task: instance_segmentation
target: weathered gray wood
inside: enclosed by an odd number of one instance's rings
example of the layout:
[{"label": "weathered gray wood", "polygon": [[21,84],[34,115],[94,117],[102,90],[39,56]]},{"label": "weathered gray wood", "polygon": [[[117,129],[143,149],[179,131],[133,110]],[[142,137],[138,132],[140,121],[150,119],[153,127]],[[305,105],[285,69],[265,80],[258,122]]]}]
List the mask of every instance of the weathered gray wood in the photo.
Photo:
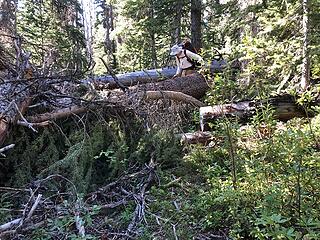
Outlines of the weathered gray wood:
[{"label": "weathered gray wood", "polygon": [[202,131],[208,128],[207,123],[219,118],[226,117],[235,117],[243,121],[247,121],[255,114],[268,104],[274,109],[274,118],[284,121],[291,119],[295,117],[303,117],[307,115],[304,109],[296,103],[293,97],[289,95],[285,95],[272,98],[268,100],[258,101],[246,101],[234,103],[218,105],[201,107],[200,110],[200,127]]},{"label": "weathered gray wood", "polygon": [[[161,81],[166,80],[171,78],[175,75],[176,71],[176,67],[167,67],[160,69],[155,69],[139,71],[131,72],[120,74],[115,75],[118,81],[123,85],[128,87],[140,84],[152,83]],[[109,75],[104,75],[100,76],[97,76],[92,79],[83,80],[84,83],[93,82],[97,86],[106,87],[110,89],[118,88],[118,85],[115,80],[113,76]],[[209,67],[203,66],[206,68],[212,73],[222,72],[227,66],[227,61],[223,59],[221,60],[213,60]],[[231,63],[231,67],[233,67],[234,63]]]},{"label": "weathered gray wood", "polygon": [[16,122],[26,110],[29,105],[31,101],[30,94],[30,89],[27,82],[22,81],[21,83],[15,84],[8,83],[0,85],[0,146],[2,145],[7,136],[9,132],[10,126],[11,124],[15,124]]},{"label": "weathered gray wood", "polygon": [[[153,82],[155,82],[167,79],[172,78],[176,72],[176,68],[163,68],[161,69],[155,69],[140,71],[132,72],[121,74],[116,74],[116,76],[120,83],[124,85],[125,86],[133,86],[139,84],[143,84]],[[103,75],[105,76],[100,76],[94,77],[93,82],[98,85],[101,84],[108,84],[108,88],[111,89],[116,88],[119,86],[111,75]],[[84,80],[84,82],[88,82],[93,81],[90,79],[86,79],[88,80]]]},{"label": "weathered gray wood", "polygon": [[213,134],[212,136],[211,132],[205,132],[197,131],[199,132],[187,133],[179,134],[177,135],[178,139],[180,139],[182,143],[189,144],[202,144],[206,145],[211,141],[213,140]]}]

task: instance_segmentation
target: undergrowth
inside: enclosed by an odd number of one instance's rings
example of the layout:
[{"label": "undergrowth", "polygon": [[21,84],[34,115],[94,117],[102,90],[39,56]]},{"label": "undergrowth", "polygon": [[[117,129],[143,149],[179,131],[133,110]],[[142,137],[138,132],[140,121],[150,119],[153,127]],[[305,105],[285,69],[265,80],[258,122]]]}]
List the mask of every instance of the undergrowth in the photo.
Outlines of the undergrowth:
[{"label": "undergrowth", "polygon": [[[21,141],[17,142],[17,150],[8,155],[2,173],[11,180],[5,184],[18,187],[51,174],[60,174],[67,177],[76,187],[79,197],[117,179],[154,160],[156,167],[157,180],[147,192],[145,215],[146,219],[138,227],[138,239],[232,239],[320,239],[320,188],[319,161],[320,155],[318,141],[320,134],[320,114],[311,119],[293,119],[285,123],[276,121],[272,117],[272,109],[266,108],[245,125],[240,124],[235,120],[222,119],[216,122],[212,132],[214,138],[213,143],[208,146],[196,145],[182,146],[172,133],[159,130],[144,131],[138,123],[128,128],[117,121],[93,122],[84,129],[80,127],[76,129],[70,128],[69,132],[52,134],[55,129],[45,129],[38,135],[26,134],[25,130],[18,130]],[[80,213],[84,220],[85,227],[91,228],[97,219],[104,219],[106,225],[120,230],[129,225],[136,207],[133,200],[122,207],[110,212],[100,211],[99,205],[94,206],[95,212],[84,210]],[[62,219],[50,219],[47,227],[40,228],[32,233],[33,239],[50,239],[51,226],[63,236],[70,236],[70,239],[84,239],[78,237],[74,227],[74,216],[67,211]],[[3,194],[0,199],[1,209],[10,209],[18,205]],[[13,218],[12,212],[0,211],[1,222],[5,222]],[[89,233],[85,239],[100,239],[99,234]],[[67,200],[64,204],[72,204]]]}]

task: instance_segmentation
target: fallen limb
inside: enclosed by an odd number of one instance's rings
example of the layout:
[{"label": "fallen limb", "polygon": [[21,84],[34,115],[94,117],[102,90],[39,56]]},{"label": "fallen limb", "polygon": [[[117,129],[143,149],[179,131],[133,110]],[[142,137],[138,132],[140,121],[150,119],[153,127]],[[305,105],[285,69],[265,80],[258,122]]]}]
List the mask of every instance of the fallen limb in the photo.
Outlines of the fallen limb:
[{"label": "fallen limb", "polygon": [[7,223],[0,225],[0,233],[4,232],[13,228],[19,226],[21,227],[25,222],[29,221],[37,207],[40,202],[42,196],[43,195],[39,194],[36,199],[31,208],[27,216],[26,217],[22,217],[11,221]]},{"label": "fallen limb", "polygon": [[209,132],[203,132],[199,131],[197,132],[192,133],[188,133],[178,134],[177,136],[180,140],[181,138],[181,142],[187,144],[194,144],[198,143],[206,145],[211,141],[213,140],[213,135]]},{"label": "fallen limb", "polygon": [[39,114],[34,116],[27,117],[27,119],[29,122],[36,123],[46,122],[51,120],[55,120],[63,118],[66,118],[72,115],[79,114],[83,113],[89,110],[89,107],[77,106],[76,105],[74,106],[56,110],[52,112],[48,113]]},{"label": "fallen limb", "polygon": [[198,107],[206,106],[205,105],[205,104],[191,96],[188,95],[180,92],[170,91],[147,91],[145,94],[146,101],[147,100],[168,99],[192,104]]},{"label": "fallen limb", "polygon": [[13,148],[15,145],[16,144],[11,144],[9,145],[8,145],[0,149],[0,153],[2,153],[8,150]]},{"label": "fallen limb", "polygon": [[26,123],[25,121],[19,121],[21,120],[17,121],[17,125],[18,125],[22,126],[27,127],[29,128],[30,124],[32,127],[44,127],[50,125],[51,122],[50,121],[46,121],[35,123],[31,122],[33,123],[28,123],[30,122]]}]

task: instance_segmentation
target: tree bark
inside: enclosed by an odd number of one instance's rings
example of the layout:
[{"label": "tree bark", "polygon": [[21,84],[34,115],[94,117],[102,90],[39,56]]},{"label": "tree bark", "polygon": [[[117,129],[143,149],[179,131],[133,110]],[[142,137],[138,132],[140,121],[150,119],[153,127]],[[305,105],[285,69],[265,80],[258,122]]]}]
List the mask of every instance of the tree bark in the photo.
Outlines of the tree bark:
[{"label": "tree bark", "polygon": [[213,134],[212,136],[211,132],[203,132],[199,131],[197,132],[192,133],[188,133],[178,134],[177,137],[179,139],[181,139],[181,142],[187,144],[202,144],[206,145],[211,141],[213,140]]},{"label": "tree bark", "polygon": [[[55,120],[69,117],[75,115],[84,113],[90,110],[95,110],[99,107],[99,108],[103,107],[103,103],[96,105],[93,103],[85,106],[81,106],[73,105],[75,106],[60,109],[50,112],[27,117],[27,119],[31,124],[40,123],[47,123],[47,121]],[[201,107],[205,105],[200,101],[190,96],[180,92],[166,91],[147,91],[143,92],[138,92],[137,96],[135,96],[135,100],[137,98],[148,100],[169,99],[175,101],[183,102],[192,104],[197,107]],[[114,98],[114,102],[111,98],[109,104],[113,102],[118,104],[120,108],[124,106],[119,105],[122,99],[124,104],[126,99],[130,98],[130,95],[126,95],[121,93],[117,98]],[[128,93],[133,95],[134,93]]]},{"label": "tree bark", "polygon": [[105,32],[105,39],[104,44],[105,52],[108,56],[109,60],[112,64],[112,69],[115,69],[117,66],[117,62],[115,53],[116,49],[116,45],[115,41],[110,38],[111,33],[114,29],[114,17],[113,8],[112,4],[106,4],[104,1],[102,4],[104,20],[103,18],[103,25],[106,31]]},{"label": "tree bark", "polygon": [[11,67],[9,62],[13,62],[13,58],[9,60],[6,56],[5,58],[6,53],[15,54],[14,43],[14,42],[16,35],[16,21],[15,17],[16,9],[16,5],[14,1],[12,0],[0,0],[0,77],[5,74]]},{"label": "tree bark", "polygon": [[140,87],[139,86],[139,90],[152,91],[154,90],[159,91],[172,91],[181,92],[188,95],[193,97],[199,99],[204,96],[207,90],[209,90],[209,86],[206,80],[202,75],[198,74],[194,74],[184,77],[178,77],[173,79],[169,79],[164,81],[153,83],[148,83]]},{"label": "tree bark", "polygon": [[295,117],[302,117],[306,116],[306,110],[297,104],[296,103],[293,97],[289,95],[284,95],[286,96],[281,96],[267,100],[259,101],[245,101],[236,103],[226,104],[212,106],[200,107],[200,127],[202,131],[208,129],[207,123],[215,120],[219,118],[228,117],[235,117],[242,121],[247,121],[255,114],[260,111],[263,105],[269,104],[275,109],[274,116],[275,118],[284,121],[291,119]]},{"label": "tree bark", "polygon": [[198,52],[202,46],[202,40],[201,42],[202,36],[202,30],[201,26],[202,18],[202,0],[191,0],[191,40],[193,45],[196,49]]},{"label": "tree bark", "polygon": [[175,5],[176,14],[175,14],[173,23],[174,29],[173,27],[172,42],[173,44],[177,44],[177,43],[181,42],[181,25],[182,13],[183,7],[182,0],[178,0],[177,2],[176,0],[176,7]]},{"label": "tree bark", "polygon": [[[130,72],[131,73],[117,74],[116,76],[119,81],[122,85],[130,87],[138,84],[142,84],[159,81],[173,77],[176,72],[176,68],[164,68],[162,69],[155,69],[142,71]],[[117,83],[111,75],[107,75],[103,76],[95,77],[93,81],[94,81],[95,84],[107,85],[108,89],[113,89],[118,87]],[[88,79],[83,81],[85,83],[92,80]]]},{"label": "tree bark", "polygon": [[[152,27],[149,27],[148,30],[150,37],[151,53],[152,67],[154,68],[158,68],[158,62],[157,58],[158,58],[157,54],[156,45],[156,33]],[[149,12],[149,16],[152,21],[156,19],[153,18],[155,17],[155,13],[154,0],[152,0],[150,1]]]},{"label": "tree bark", "polygon": [[[141,71],[132,72],[121,74],[116,74],[117,78],[121,84],[128,87],[140,84],[159,82],[168,79],[172,78],[176,72],[176,68],[167,67],[167,68],[158,69],[154,69]],[[110,75],[99,76],[94,78],[93,81],[96,85],[102,88],[106,88],[111,89],[118,88],[118,84],[115,82],[114,78]],[[222,72],[227,65],[227,62],[223,60],[222,62],[213,61],[208,69],[211,73]],[[87,79],[82,81],[84,83],[91,82],[91,79]],[[234,63],[235,69],[239,69]]]}]

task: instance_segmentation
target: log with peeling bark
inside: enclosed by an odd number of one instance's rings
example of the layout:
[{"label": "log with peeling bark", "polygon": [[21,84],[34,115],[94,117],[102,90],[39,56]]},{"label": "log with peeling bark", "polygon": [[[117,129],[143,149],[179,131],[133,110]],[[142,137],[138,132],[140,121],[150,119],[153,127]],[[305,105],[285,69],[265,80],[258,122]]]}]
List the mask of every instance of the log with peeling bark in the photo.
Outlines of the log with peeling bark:
[{"label": "log with peeling bark", "polygon": [[272,98],[268,100],[256,101],[246,101],[234,103],[217,105],[213,106],[206,106],[200,108],[200,126],[202,131],[208,129],[208,122],[211,122],[219,118],[226,117],[235,117],[243,121],[247,121],[255,114],[261,110],[268,105],[273,108],[274,112],[274,117],[279,120],[286,121],[295,117],[302,117],[306,116],[306,110],[297,104],[293,96],[287,95]]}]

